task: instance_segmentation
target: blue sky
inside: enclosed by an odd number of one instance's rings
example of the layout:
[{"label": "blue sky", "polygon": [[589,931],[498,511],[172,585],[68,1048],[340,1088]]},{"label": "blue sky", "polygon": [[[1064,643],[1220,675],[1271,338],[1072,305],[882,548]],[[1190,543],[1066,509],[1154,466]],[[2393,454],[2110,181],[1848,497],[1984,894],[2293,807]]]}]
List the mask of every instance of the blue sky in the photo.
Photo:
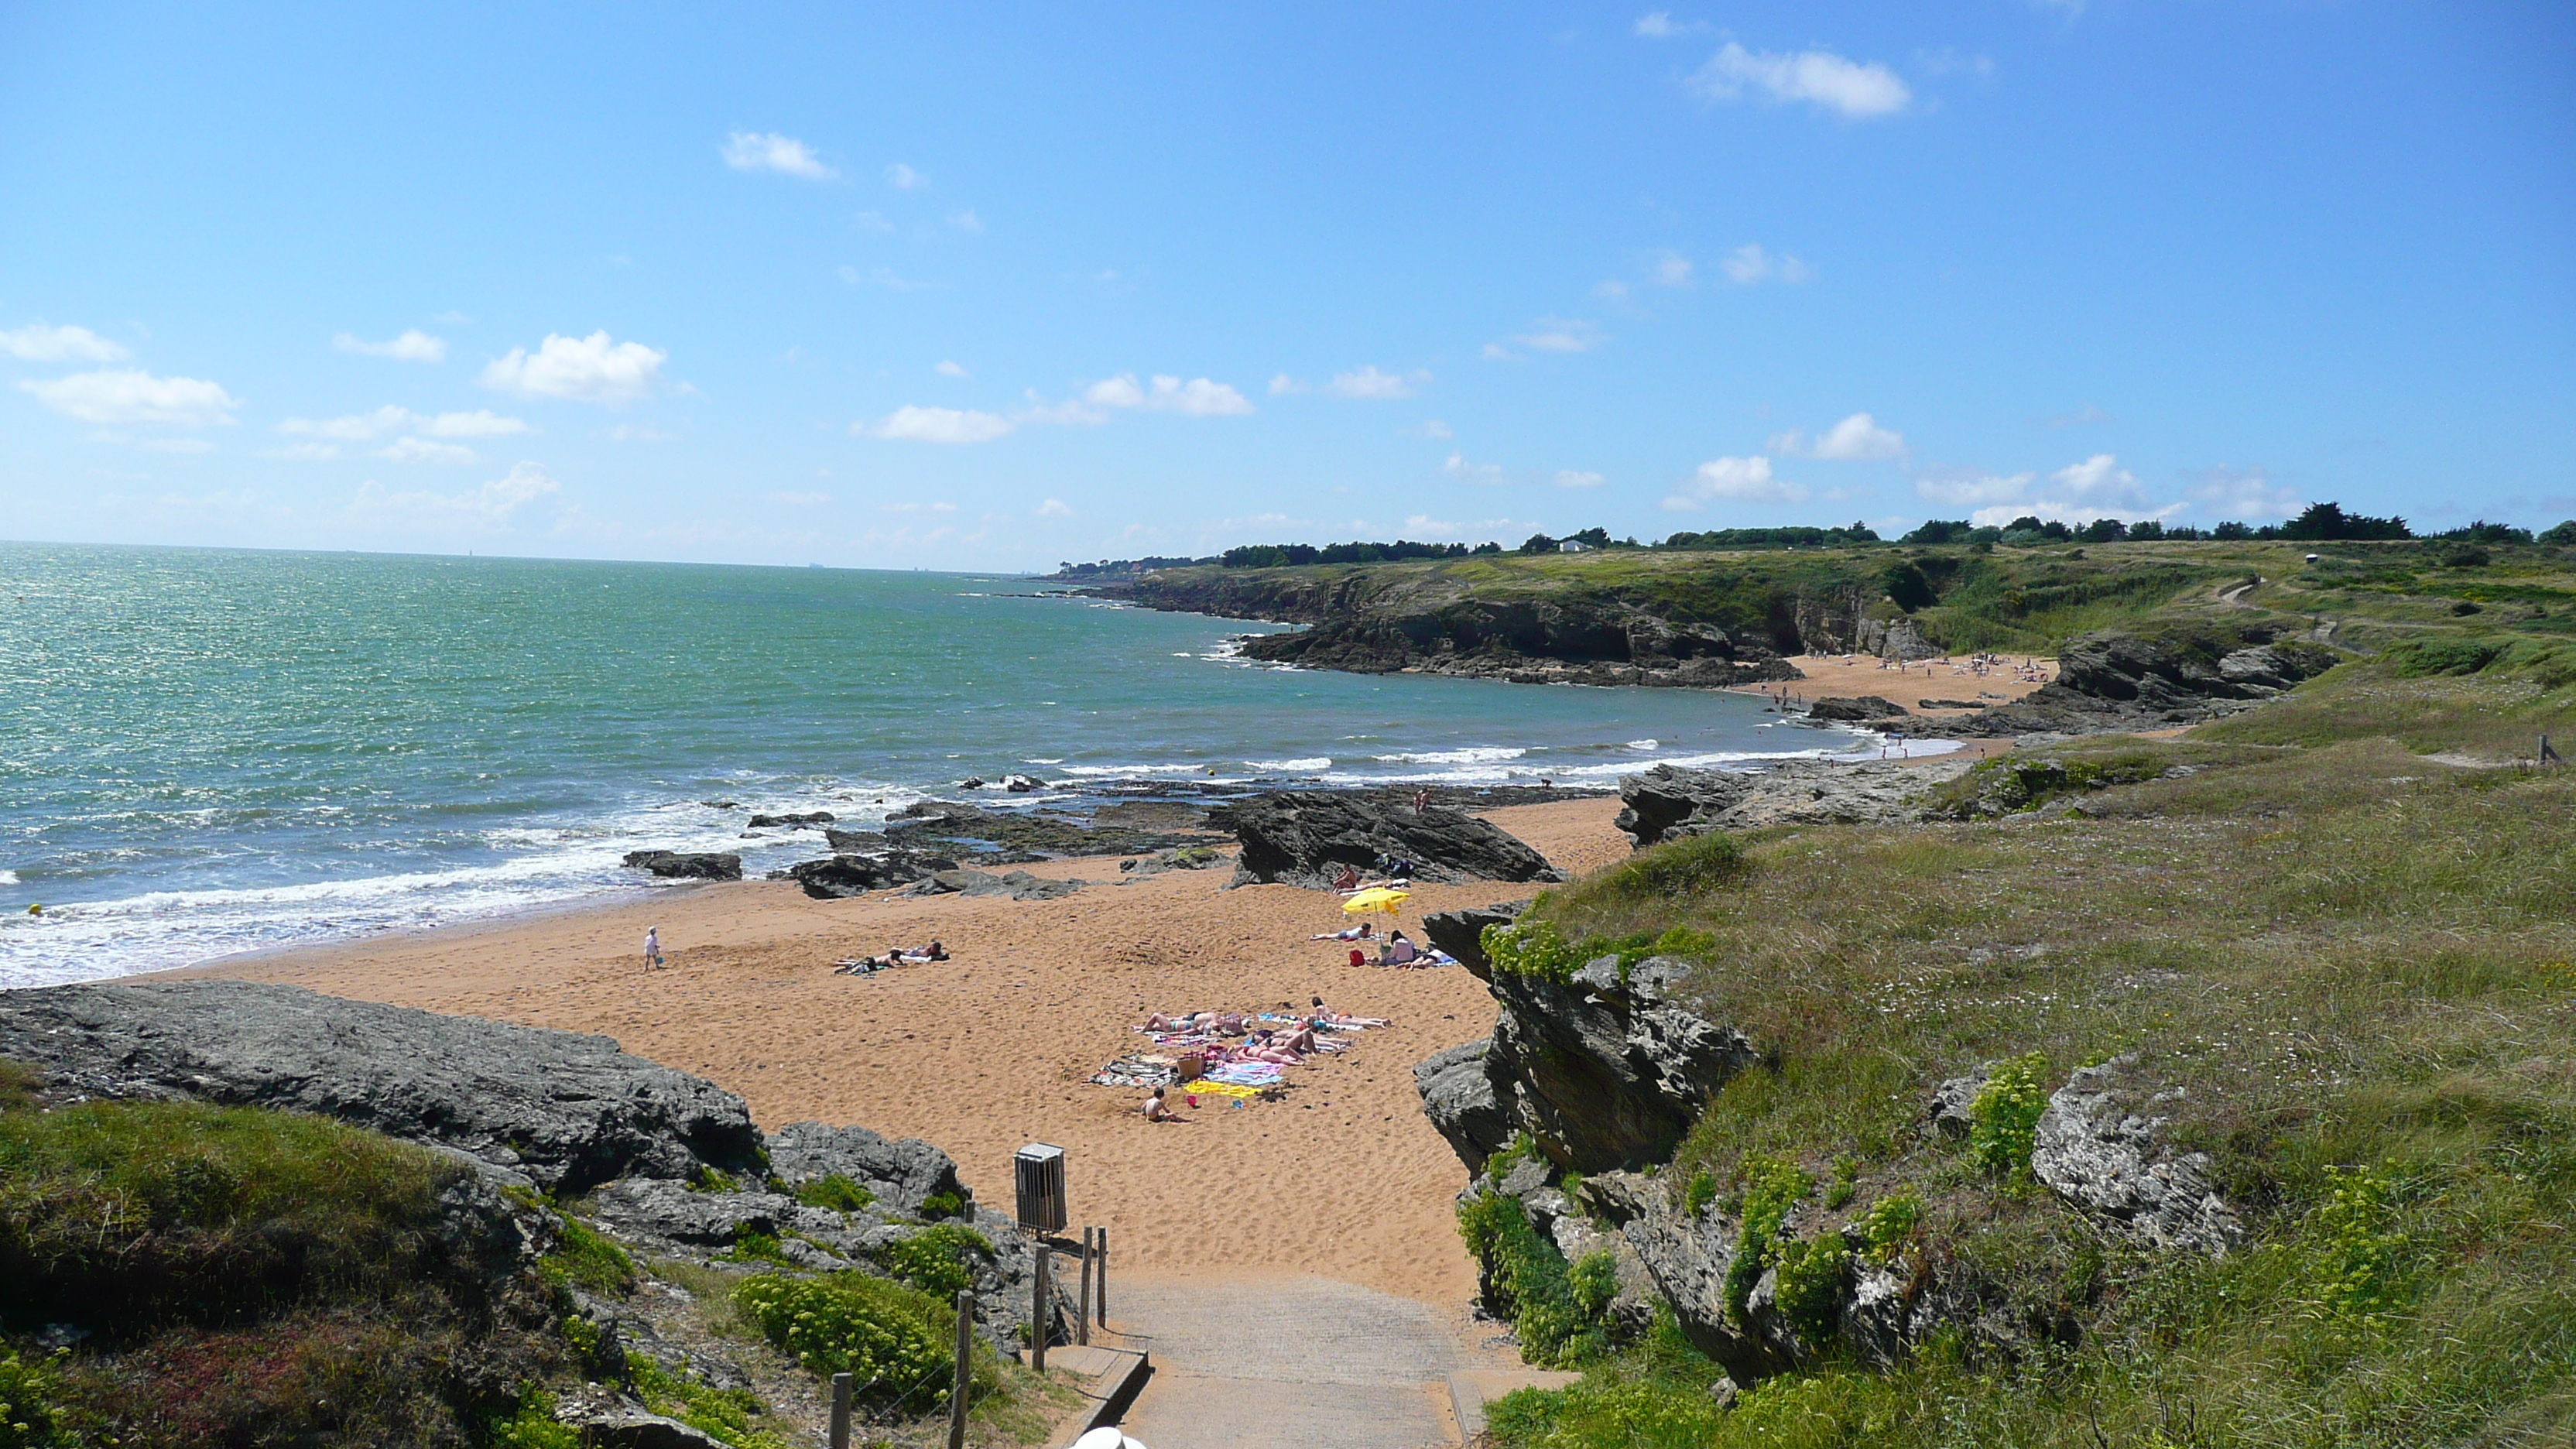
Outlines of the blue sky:
[{"label": "blue sky", "polygon": [[0,537],[990,569],[1301,538],[1516,539],[1595,524],[1649,539],[1683,528],[1988,516],[2276,518],[2315,498],[2446,527],[2480,516],[2543,526],[2576,514],[2576,11],[2562,4],[2346,4],[2249,0],[1895,0],[1845,5],[830,8],[0,5]]}]

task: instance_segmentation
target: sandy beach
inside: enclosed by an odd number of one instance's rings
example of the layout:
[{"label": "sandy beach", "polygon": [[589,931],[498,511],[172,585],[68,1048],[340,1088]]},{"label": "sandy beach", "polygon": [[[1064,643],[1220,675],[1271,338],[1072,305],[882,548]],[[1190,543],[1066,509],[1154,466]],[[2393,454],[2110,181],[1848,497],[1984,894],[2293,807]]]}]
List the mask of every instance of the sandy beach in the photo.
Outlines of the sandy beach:
[{"label": "sandy beach", "polygon": [[[1011,1153],[1032,1140],[1065,1146],[1075,1220],[1110,1228],[1116,1261],[1136,1271],[1310,1272],[1454,1308],[1473,1292],[1473,1272],[1455,1234],[1449,1202],[1467,1174],[1421,1114],[1411,1066],[1437,1050],[1489,1034],[1495,1011],[1481,984],[1461,968],[1403,971],[1346,965],[1347,948],[1307,937],[1345,925],[1336,896],[1279,885],[1226,890],[1228,867],[1091,887],[1056,902],[957,898],[809,900],[794,885],[764,881],[675,887],[620,905],[217,963],[197,973],[291,983],[338,995],[613,1036],[628,1050],[709,1078],[742,1095],[764,1128],[811,1118],[926,1139],[951,1153],[983,1200],[1008,1210]],[[1338,1011],[1393,1019],[1343,1053],[1292,1070],[1284,1099],[1236,1108],[1213,1097],[1178,1125],[1148,1126],[1133,1114],[1142,1092],[1091,1086],[1085,1078],[1144,1039],[1130,1030],[1154,1009],[1302,1005],[1318,994]],[[1578,874],[1624,857],[1628,842],[1610,825],[1620,801],[1598,797],[1493,810],[1486,816]],[[863,978],[831,974],[834,960],[937,937],[957,959]],[[1530,887],[1422,886],[1397,920],[1418,938],[1422,912],[1527,896]],[[1060,860],[1026,868],[1039,875],[1117,882],[1117,860]],[[658,924],[669,966],[645,973],[640,942]]]}]

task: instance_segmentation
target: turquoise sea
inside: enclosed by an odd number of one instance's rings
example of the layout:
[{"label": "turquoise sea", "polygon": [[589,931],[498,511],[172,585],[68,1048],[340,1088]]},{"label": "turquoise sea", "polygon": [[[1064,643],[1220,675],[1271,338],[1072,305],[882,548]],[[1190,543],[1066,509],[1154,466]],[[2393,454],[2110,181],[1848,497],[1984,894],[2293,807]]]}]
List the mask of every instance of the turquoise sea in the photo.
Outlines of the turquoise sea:
[{"label": "turquoise sea", "polygon": [[618,861],[633,848],[742,849],[749,874],[825,853],[815,832],[739,840],[744,815],[703,801],[774,811],[826,809],[863,828],[972,774],[1033,773],[1059,788],[981,802],[1080,807],[1087,788],[1146,779],[1600,784],[1659,760],[1707,763],[1872,747],[1868,737],[1775,725],[1755,698],[1694,691],[1539,687],[1408,676],[1364,677],[1261,666],[1233,657],[1229,638],[1274,627],[1047,596],[1025,579],[928,573],[0,544],[0,987],[110,976],[301,942],[422,927],[648,888]]}]

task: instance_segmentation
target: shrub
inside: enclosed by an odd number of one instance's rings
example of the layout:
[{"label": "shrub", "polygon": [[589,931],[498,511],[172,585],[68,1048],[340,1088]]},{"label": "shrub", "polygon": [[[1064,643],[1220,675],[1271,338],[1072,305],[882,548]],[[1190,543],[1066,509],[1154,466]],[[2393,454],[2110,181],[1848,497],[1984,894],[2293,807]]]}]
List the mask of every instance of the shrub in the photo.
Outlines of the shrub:
[{"label": "shrub", "polygon": [[676,1419],[736,1449],[790,1449],[788,1441],[757,1426],[764,1409],[757,1397],[745,1389],[721,1389],[671,1373],[643,1354],[629,1354],[626,1361],[628,1380],[649,1411]]},{"label": "shrub", "polygon": [[832,1211],[851,1212],[867,1208],[877,1200],[873,1191],[843,1174],[836,1173],[798,1185],[794,1192],[795,1199],[803,1205]]},{"label": "shrub", "polygon": [[1538,921],[1486,926],[1481,936],[1483,948],[1493,969],[1511,974],[1563,982],[1585,963],[1582,953],[1564,939],[1552,922]]},{"label": "shrub", "polygon": [[635,1287],[636,1271],[631,1257],[617,1244],[569,1216],[557,1221],[558,1247],[543,1260],[551,1276],[594,1292],[623,1296]]},{"label": "shrub", "polygon": [[964,1216],[967,1211],[968,1201],[964,1195],[954,1192],[941,1192],[927,1196],[923,1203],[920,1215],[926,1219]]},{"label": "shrub", "polygon": [[1775,1241],[1772,1253],[1776,1269],[1775,1289],[1778,1305],[1811,1348],[1834,1337],[1848,1273],[1849,1253],[1838,1233],[1823,1233],[1807,1241]]},{"label": "shrub", "polygon": [[1574,1262],[1569,1270],[1569,1284],[1575,1305],[1587,1319],[1598,1322],[1603,1319],[1619,1290],[1616,1256],[1608,1247],[1593,1250]]},{"label": "shrub", "polygon": [[978,1231],[953,1224],[942,1224],[886,1246],[875,1254],[876,1260],[896,1278],[928,1294],[950,1296],[974,1283],[968,1259],[969,1252],[991,1257],[995,1246]]},{"label": "shrub", "polygon": [[738,1229],[733,1246],[718,1256],[726,1261],[749,1262],[759,1261],[789,1264],[780,1239],[772,1235],[764,1234],[746,1226]]},{"label": "shrub", "polygon": [[1751,863],[1736,840],[1724,832],[1711,832],[1653,846],[1594,880],[1586,882],[1577,894],[1625,901],[1668,901],[1704,894],[1743,877]]},{"label": "shrub", "polygon": [[740,1190],[739,1182],[734,1176],[714,1167],[701,1164],[687,1184],[689,1190],[704,1193],[732,1193]]},{"label": "shrub", "polygon": [[[1616,1291],[1616,1269],[1606,1259],[1579,1279],[1554,1243],[1534,1230],[1518,1198],[1481,1191],[1460,1204],[1457,1211],[1462,1240],[1487,1271],[1503,1302],[1493,1305],[1511,1315],[1525,1361],[1542,1366],[1569,1365],[1596,1357],[1608,1347],[1608,1332],[1600,1314]],[[1587,1295],[1596,1295],[1598,1307],[1587,1307]],[[1603,1292],[1601,1274],[1607,1270],[1608,1288]]]},{"label": "shrub", "polygon": [[2326,1197],[2311,1213],[2311,1228],[2318,1237],[2326,1302],[2336,1310],[2371,1317],[2387,1305],[2400,1237],[2383,1231],[2389,1214],[2386,1200],[2392,1183],[2385,1170],[2328,1168]]},{"label": "shrub", "polygon": [[583,1449],[582,1431],[555,1419],[555,1398],[541,1388],[529,1386],[507,1418],[496,1417],[487,1425],[486,1440],[495,1449]]},{"label": "shrub", "polygon": [[916,1409],[946,1402],[953,1385],[953,1309],[914,1289],[855,1271],[805,1278],[766,1273],[746,1280],[735,1291],[735,1304],[769,1339],[817,1376],[847,1371],[855,1376],[858,1395],[872,1403],[889,1406],[899,1400]]},{"label": "shrub", "polygon": [[2036,1124],[2046,1108],[2048,1095],[2044,1083],[2047,1066],[2044,1054],[2031,1053],[1998,1066],[1969,1105],[1971,1154],[1979,1169],[2000,1176],[2028,1172]]},{"label": "shrub", "polygon": [[1709,1172],[1703,1170],[1694,1174],[1688,1182],[1683,1205],[1688,1216],[1697,1217],[1717,1198],[1719,1189],[1717,1179]]},{"label": "shrub", "polygon": [[58,1432],[55,1396],[59,1383],[53,1370],[66,1353],[60,1351],[50,1360],[28,1363],[15,1351],[0,1351],[0,1449],[49,1449],[53,1445],[73,1442]]},{"label": "shrub", "polygon": [[1815,1178],[1793,1162],[1750,1153],[1738,1167],[1744,1190],[1740,1230],[1735,1255],[1729,1265],[1726,1283],[1726,1301],[1739,1320],[1746,1316],[1751,1292],[1772,1260],[1774,1241],[1792,1209],[1815,1188]]},{"label": "shrub", "polygon": [[1878,1200],[1860,1220],[1858,1225],[1866,1254],[1873,1262],[1889,1261],[1911,1236],[1924,1217],[1921,1199],[1911,1192],[1901,1192]]}]

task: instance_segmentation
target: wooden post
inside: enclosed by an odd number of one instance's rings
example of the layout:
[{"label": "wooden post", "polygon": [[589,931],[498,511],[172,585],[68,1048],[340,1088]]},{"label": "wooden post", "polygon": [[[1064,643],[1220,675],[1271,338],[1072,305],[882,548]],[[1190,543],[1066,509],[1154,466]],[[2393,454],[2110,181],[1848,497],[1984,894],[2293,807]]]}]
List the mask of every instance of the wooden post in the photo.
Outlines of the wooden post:
[{"label": "wooden post", "polygon": [[1036,1245],[1031,1334],[1031,1364],[1040,1375],[1045,1372],[1052,1306],[1050,1278],[1051,1250],[1040,1236]]},{"label": "wooden post", "polygon": [[1099,1231],[1097,1240],[1095,1274],[1095,1303],[1096,1323],[1105,1328],[1107,1320],[1107,1300],[1106,1287],[1108,1254],[1107,1249],[1107,1230],[1103,1226]]},{"label": "wooden post", "polygon": [[974,1300],[971,1290],[961,1288],[956,1296],[955,1376],[952,1389],[948,1449],[964,1449],[971,1385],[971,1365],[970,1358],[973,1328]]},{"label": "wooden post", "polygon": [[1094,1230],[1086,1225],[1083,1235],[1080,1265],[1081,1274],[1075,1340],[1078,1345],[1087,1345],[1093,1289],[1093,1274]]},{"label": "wooden post", "polygon": [[831,1388],[830,1449],[849,1449],[853,1382],[852,1375],[846,1371],[832,1375]]}]

